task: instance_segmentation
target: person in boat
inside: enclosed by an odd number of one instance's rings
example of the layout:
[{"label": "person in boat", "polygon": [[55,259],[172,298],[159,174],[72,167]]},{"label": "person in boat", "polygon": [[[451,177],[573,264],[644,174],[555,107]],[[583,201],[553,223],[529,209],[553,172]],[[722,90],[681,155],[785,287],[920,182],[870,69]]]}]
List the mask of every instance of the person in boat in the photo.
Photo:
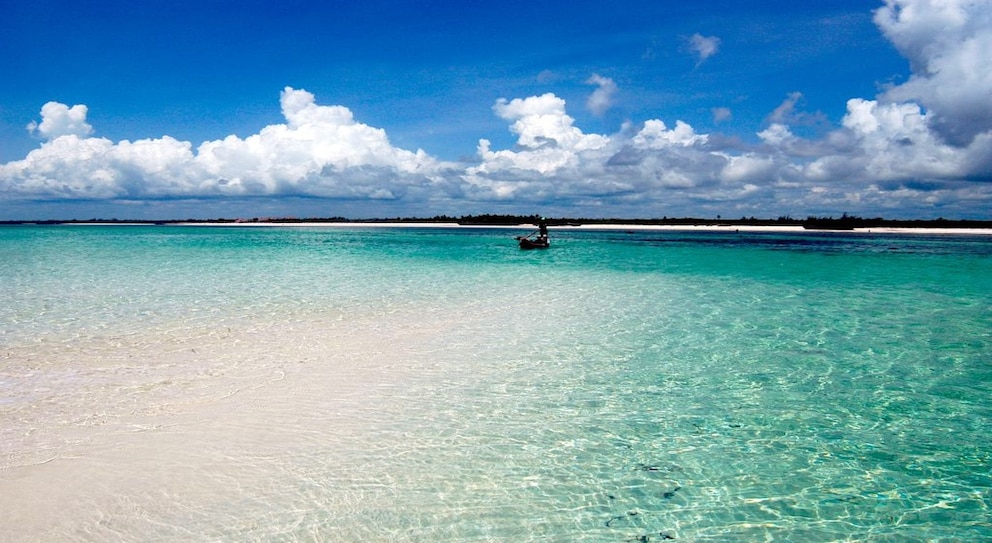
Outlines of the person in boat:
[{"label": "person in boat", "polygon": [[548,244],[548,230],[546,222],[543,216],[538,223],[539,231],[537,240],[539,243]]},{"label": "person in boat", "polygon": [[550,246],[547,225],[545,220],[542,216],[538,224],[538,231],[525,236],[517,236],[516,238],[519,242],[521,248],[525,249],[542,248],[546,248]]}]

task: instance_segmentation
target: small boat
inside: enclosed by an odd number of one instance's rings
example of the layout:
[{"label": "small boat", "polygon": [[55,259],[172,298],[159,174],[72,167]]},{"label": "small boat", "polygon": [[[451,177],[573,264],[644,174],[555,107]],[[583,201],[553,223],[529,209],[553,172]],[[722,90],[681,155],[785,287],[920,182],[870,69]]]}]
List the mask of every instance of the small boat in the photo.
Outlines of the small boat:
[{"label": "small boat", "polygon": [[521,249],[543,249],[549,247],[550,243],[546,236],[542,237],[536,237],[538,238],[522,237],[517,237]]},{"label": "small boat", "polygon": [[538,231],[527,236],[518,236],[514,239],[517,239],[521,249],[542,249],[549,248],[550,244],[546,222],[542,218],[538,225],[539,229]]}]

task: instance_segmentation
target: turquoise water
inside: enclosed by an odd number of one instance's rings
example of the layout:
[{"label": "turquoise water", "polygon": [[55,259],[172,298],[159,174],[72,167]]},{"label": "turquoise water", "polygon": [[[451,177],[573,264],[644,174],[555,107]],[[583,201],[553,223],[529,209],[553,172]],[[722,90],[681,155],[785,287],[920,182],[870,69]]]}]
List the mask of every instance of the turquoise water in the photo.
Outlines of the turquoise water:
[{"label": "turquoise water", "polygon": [[992,237],[810,233],[721,233],[553,231],[550,251],[519,251],[510,229],[25,226],[0,229],[0,463],[0,540],[529,541],[857,541],[984,540],[992,537]]}]

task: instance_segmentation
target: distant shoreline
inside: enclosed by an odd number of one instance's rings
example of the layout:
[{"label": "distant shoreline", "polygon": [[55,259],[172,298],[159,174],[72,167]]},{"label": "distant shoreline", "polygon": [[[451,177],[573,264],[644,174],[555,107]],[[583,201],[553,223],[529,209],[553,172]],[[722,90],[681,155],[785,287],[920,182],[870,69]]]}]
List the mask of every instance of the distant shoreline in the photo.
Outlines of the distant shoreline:
[{"label": "distant shoreline", "polygon": [[[940,235],[950,234],[965,235],[992,235],[992,228],[939,228],[871,227],[847,229],[812,229],[801,226],[749,225],[676,225],[618,224],[587,224],[548,226],[551,231],[583,230],[596,231],[672,231],[695,232],[813,233],[862,233],[917,234]],[[350,227],[395,228],[454,228],[477,229],[533,229],[534,225],[530,223],[510,225],[461,224],[457,223],[409,222],[295,222],[288,223],[273,222],[264,223],[226,223],[221,226],[276,227],[329,227],[346,228]],[[215,223],[191,223],[180,223],[191,226],[219,226]]]},{"label": "distant shoreline", "polygon": [[[727,233],[740,232],[763,233],[844,233],[867,234],[904,234],[992,236],[992,228],[950,227],[912,227],[880,226],[845,228],[810,228],[799,225],[749,224],[663,224],[610,222],[606,223],[576,223],[552,225],[548,227],[554,231],[582,230],[593,231],[621,231],[720,232]],[[161,226],[279,228],[307,227],[315,228],[434,228],[467,229],[533,229],[535,224],[527,222],[515,224],[489,224],[408,220],[398,221],[220,221],[96,221],[3,221],[0,225],[104,226]]]},{"label": "distant shoreline", "polygon": [[560,231],[572,229],[610,231],[755,232],[774,233],[832,232],[837,233],[959,235],[992,236],[992,220],[926,219],[885,219],[881,217],[864,218],[845,214],[839,218],[810,216],[804,219],[783,216],[776,219],[742,218],[738,219],[678,217],[668,217],[649,219],[595,218],[558,218],[535,215],[509,215],[483,214],[457,217],[442,215],[427,218],[413,217],[365,219],[352,219],[340,217],[301,218],[289,217],[141,220],[113,219],[26,220],[0,221],[0,226],[24,225],[111,226],[202,226],[252,227],[407,228],[458,228],[533,229],[539,221],[544,221],[551,229]]}]

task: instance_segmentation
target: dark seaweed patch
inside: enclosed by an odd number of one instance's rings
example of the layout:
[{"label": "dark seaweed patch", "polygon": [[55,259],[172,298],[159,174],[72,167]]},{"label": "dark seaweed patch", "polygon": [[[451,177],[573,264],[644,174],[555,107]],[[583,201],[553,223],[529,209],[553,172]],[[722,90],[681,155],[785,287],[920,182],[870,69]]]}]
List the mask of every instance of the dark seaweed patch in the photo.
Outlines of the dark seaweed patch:
[{"label": "dark seaweed patch", "polygon": [[626,518],[635,516],[639,514],[637,511],[628,511],[626,515],[620,515],[613,517],[604,524],[608,527],[612,527],[612,523],[616,521],[625,519]]}]

